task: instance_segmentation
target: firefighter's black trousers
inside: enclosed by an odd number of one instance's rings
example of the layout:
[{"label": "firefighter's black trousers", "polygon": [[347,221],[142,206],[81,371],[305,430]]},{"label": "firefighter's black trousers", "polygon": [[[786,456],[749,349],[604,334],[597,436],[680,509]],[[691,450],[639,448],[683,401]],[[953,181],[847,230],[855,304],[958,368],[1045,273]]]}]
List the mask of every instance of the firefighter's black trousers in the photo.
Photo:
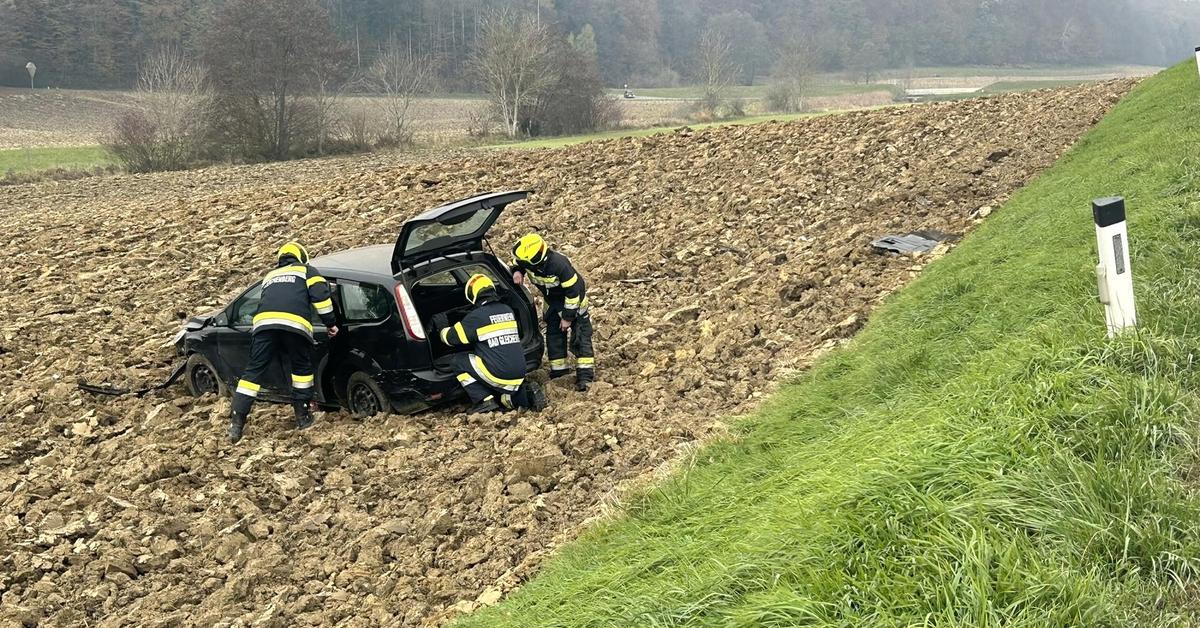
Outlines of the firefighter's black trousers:
[{"label": "firefighter's black trousers", "polygon": [[[577,380],[581,382],[594,382],[595,363],[592,340],[593,328],[589,310],[585,306],[576,316],[570,329],[570,349],[576,358],[575,363]],[[547,352],[552,376],[563,375],[571,369],[568,360],[568,333],[561,330],[560,323],[563,307],[563,303],[549,303],[544,314],[544,320],[547,326],[546,331]]]},{"label": "firefighter's black trousers", "polygon": [[501,380],[496,378],[478,356],[468,352],[459,352],[452,355],[453,368],[458,373],[457,378],[472,403],[476,405],[489,399],[493,399],[505,409],[511,410],[521,407],[531,407],[532,401],[524,384],[524,378],[513,380]]},{"label": "firefighter's black trousers", "polygon": [[275,359],[279,357],[290,370],[293,398],[296,403],[306,403],[312,399],[314,394],[313,343],[309,338],[297,333],[279,330],[264,330],[253,334],[247,368],[233,396],[232,410],[235,415],[247,416],[266,376]]}]

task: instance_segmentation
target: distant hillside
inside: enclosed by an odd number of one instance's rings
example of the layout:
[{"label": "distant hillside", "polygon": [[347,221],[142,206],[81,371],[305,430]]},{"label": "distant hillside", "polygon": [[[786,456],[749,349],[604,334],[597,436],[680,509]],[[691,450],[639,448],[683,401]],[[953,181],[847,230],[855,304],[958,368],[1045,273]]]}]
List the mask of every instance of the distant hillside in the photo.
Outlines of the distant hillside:
[{"label": "distant hillside", "polygon": [[[799,49],[818,71],[848,71],[866,78],[884,67],[977,64],[1064,64],[1129,63],[1167,65],[1187,56],[1200,37],[1200,6],[1185,0],[805,0],[497,0],[438,2],[427,0],[320,0],[345,45],[345,59],[351,70],[368,66],[382,45],[394,37],[412,52],[433,54],[439,61],[441,80],[447,89],[462,90],[472,87],[465,67],[483,16],[492,9],[530,11],[594,48],[605,79],[611,84],[668,85],[690,77],[699,34],[710,28],[728,40],[743,83],[768,74],[781,52]],[[0,85],[28,85],[24,67],[30,59],[38,65],[40,84],[58,87],[129,87],[141,59],[158,46],[171,45],[195,52],[218,0],[0,0]]]}]

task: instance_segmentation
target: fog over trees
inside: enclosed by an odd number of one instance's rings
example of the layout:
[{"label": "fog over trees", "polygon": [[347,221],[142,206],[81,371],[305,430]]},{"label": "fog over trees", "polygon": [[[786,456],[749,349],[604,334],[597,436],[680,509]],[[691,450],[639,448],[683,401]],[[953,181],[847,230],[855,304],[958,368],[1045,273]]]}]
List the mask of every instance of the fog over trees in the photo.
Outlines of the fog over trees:
[{"label": "fog over trees", "polygon": [[[1186,0],[322,0],[340,43],[337,63],[366,75],[381,56],[398,53],[435,60],[434,77],[442,90],[477,90],[480,75],[471,69],[477,44],[486,33],[486,18],[500,9],[531,16],[535,22],[564,36],[587,38],[602,79],[610,85],[661,85],[696,82],[697,56],[714,37],[729,43],[731,63],[739,69],[732,80],[742,84],[760,80],[802,41],[816,70],[849,72],[867,78],[883,69],[911,66],[1130,63],[1164,65],[1185,58],[1200,40],[1200,5]],[[219,9],[231,0],[0,0],[0,85],[29,85],[24,66],[29,60],[38,64],[38,84],[61,87],[133,87],[142,62],[167,46],[197,59]],[[258,0],[264,8],[281,0]]]}]

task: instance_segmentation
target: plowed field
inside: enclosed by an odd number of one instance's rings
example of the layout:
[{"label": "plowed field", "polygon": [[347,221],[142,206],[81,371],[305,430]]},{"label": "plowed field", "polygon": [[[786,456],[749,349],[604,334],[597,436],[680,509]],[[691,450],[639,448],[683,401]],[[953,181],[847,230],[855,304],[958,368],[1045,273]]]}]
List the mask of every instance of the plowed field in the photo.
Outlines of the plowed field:
[{"label": "plowed field", "polygon": [[[58,625],[387,625],[432,623],[500,597],[630,482],[645,478],[706,438],[723,433],[722,418],[752,410],[770,386],[861,327],[879,300],[903,285],[932,258],[876,254],[868,242],[881,235],[929,228],[961,235],[1062,154],[1134,84],[1129,80],[1075,88],[741,127],[714,128],[541,151],[473,152],[423,158],[372,157],[108,178],[0,188],[0,226],[8,253],[0,267],[0,618]],[[556,382],[548,388],[552,406],[541,414],[466,416],[459,407],[422,415],[357,421],[344,414],[323,414],[308,432],[290,430],[290,408],[258,406],[242,443],[226,443],[227,399],[189,398],[180,386],[142,398],[94,398],[74,388],[79,377],[122,385],[149,383],[164,375],[175,358],[161,343],[178,327],[179,313],[208,311],[266,270],[279,243],[297,236],[315,253],[392,241],[403,220],[430,206],[488,190],[536,189],[531,201],[510,207],[491,238],[499,251],[526,230],[539,230],[575,260],[592,290],[600,382],[586,397]]]}]

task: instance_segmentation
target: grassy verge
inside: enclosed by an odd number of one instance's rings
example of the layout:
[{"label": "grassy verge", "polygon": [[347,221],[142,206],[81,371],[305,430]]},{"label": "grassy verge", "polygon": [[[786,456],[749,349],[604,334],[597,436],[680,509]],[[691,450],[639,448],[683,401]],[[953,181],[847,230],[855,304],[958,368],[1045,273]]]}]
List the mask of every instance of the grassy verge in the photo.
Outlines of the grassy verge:
[{"label": "grassy verge", "polygon": [[113,165],[113,161],[102,146],[81,146],[79,147],[58,147],[0,150],[0,175],[34,172],[53,169],[74,170],[88,170]]},{"label": "grassy verge", "polygon": [[[1186,623],[1200,559],[1200,512],[1194,486],[1200,309],[1200,132],[1196,66],[1190,62],[1145,82],[1054,167],[1013,199],[958,248],[885,304],[850,346],[823,360],[738,427],[738,438],[707,447],[665,484],[630,499],[624,517],[596,526],[552,560],[538,577],[499,606],[462,619],[462,626],[773,626],[828,625],[1122,626]],[[1111,193],[1128,197],[1141,330],[1111,341],[1104,338],[1101,309],[1095,298],[1094,235],[1087,201]]]}]

